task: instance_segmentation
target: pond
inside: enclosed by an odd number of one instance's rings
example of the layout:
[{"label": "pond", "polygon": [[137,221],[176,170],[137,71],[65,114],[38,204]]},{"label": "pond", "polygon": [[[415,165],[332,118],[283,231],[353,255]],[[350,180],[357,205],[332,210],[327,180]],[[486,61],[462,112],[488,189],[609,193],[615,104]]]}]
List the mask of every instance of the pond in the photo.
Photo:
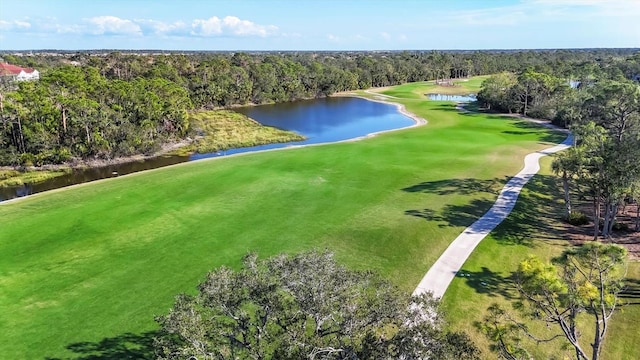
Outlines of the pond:
[{"label": "pond", "polygon": [[311,144],[326,143],[358,138],[372,133],[408,127],[414,124],[413,120],[399,112],[396,106],[357,98],[338,97],[308,100],[286,103],[239,108],[234,110],[246,115],[263,124],[297,132],[308,138],[304,141],[231,149],[219,152],[186,156],[166,156],[98,168],[84,169],[76,169],[72,173],[39,183],[13,187],[0,188],[0,201],[11,199],[75,184],[123,175],[184,162],[202,159],[263,150]]},{"label": "pond", "polygon": [[437,94],[424,94],[429,98],[429,100],[438,101],[442,101],[465,102],[471,102],[476,100],[476,94],[460,95]]},{"label": "pond", "polygon": [[388,104],[350,97],[332,97],[268,105],[238,108],[233,110],[248,116],[262,124],[296,132],[308,138],[304,141],[279,144],[271,144],[246,148],[231,149],[224,152],[192,155],[192,160],[236,153],[303,145],[336,142],[361,137],[373,133],[407,127],[414,124],[413,120],[399,112],[396,106]]}]

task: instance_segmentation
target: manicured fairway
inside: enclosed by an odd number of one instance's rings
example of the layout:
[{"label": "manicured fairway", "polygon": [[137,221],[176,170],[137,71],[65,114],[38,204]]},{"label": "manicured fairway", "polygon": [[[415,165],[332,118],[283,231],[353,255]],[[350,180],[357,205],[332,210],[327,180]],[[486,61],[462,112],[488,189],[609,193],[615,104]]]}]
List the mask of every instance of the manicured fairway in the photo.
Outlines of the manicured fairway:
[{"label": "manicured fairway", "polygon": [[406,100],[407,109],[429,120],[426,126],[384,134],[364,141],[278,151],[190,163],[48,193],[0,206],[0,319],[2,354],[8,358],[32,358],[85,356],[108,342],[140,340],[136,335],[154,329],[153,315],[166,312],[178,292],[191,292],[208,270],[223,264],[235,266],[247,251],[256,251],[262,256],[313,248],[328,248],[336,252],[340,260],[355,268],[378,270],[409,292],[455,236],[489,208],[506,179],[521,169],[523,155],[564,138],[519,120],[483,115],[460,115],[450,103]]},{"label": "manicured fairway", "polygon": [[454,86],[442,86],[436,85],[433,81],[423,82],[417,82],[394,87],[387,89],[383,89],[381,92],[386,95],[396,97],[407,99],[426,99],[425,94],[431,93],[453,95],[467,95],[471,93],[478,93],[482,83],[489,76],[478,76],[468,79],[459,79],[453,81]]}]

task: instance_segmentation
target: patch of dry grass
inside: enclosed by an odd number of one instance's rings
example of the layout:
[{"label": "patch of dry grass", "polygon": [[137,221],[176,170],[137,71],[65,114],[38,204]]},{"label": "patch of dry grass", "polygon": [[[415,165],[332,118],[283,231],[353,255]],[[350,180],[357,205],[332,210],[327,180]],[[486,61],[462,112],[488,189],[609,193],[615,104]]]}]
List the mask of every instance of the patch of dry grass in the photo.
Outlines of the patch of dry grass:
[{"label": "patch of dry grass", "polygon": [[0,170],[0,188],[4,187],[19,186],[26,184],[32,184],[41,182],[53,178],[64,175],[70,172],[70,169],[63,169],[61,170],[35,170],[29,171],[7,170]]},{"label": "patch of dry grass", "polygon": [[280,143],[305,140],[304,136],[292,132],[263,125],[245,115],[228,110],[217,110],[213,111],[202,111],[190,115],[191,126],[197,137],[193,144],[186,148],[191,151],[201,153],[212,152],[234,148],[247,147],[275,143]]}]

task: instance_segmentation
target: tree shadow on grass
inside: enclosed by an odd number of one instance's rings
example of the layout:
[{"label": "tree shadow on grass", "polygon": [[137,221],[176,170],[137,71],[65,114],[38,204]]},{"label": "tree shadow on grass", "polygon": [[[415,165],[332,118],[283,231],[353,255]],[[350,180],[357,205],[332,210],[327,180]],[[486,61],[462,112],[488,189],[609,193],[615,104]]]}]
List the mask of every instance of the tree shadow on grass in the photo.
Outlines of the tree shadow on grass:
[{"label": "tree shadow on grass", "polygon": [[506,183],[506,179],[502,180],[497,178],[493,179],[485,180],[470,178],[466,178],[462,179],[452,179],[424,182],[402,189],[403,191],[410,192],[418,192],[431,193],[439,195],[459,194],[464,195],[474,194],[480,192],[496,194],[502,186]]},{"label": "tree shadow on grass", "polygon": [[475,290],[478,294],[485,294],[491,297],[496,297],[500,296],[506,299],[513,299],[517,298],[517,291],[513,279],[513,274],[507,277],[505,277],[493,271],[486,267],[482,267],[480,271],[469,271],[462,269],[456,275],[457,277],[465,279],[466,284]]},{"label": "tree shadow on grass", "polygon": [[542,135],[540,139],[541,142],[550,143],[560,143],[565,139],[567,135],[559,131],[552,131],[537,123],[520,118],[518,114],[511,114],[493,113],[484,111],[480,112],[471,110],[469,111],[461,111],[457,108],[458,104],[440,104],[434,108],[440,111],[456,112],[464,116],[483,116],[483,118],[493,120],[509,120],[513,121],[513,126],[521,130],[506,130],[502,132],[503,134],[516,135],[526,135],[535,134]]},{"label": "tree shadow on grass", "polygon": [[[77,355],[73,357],[66,358],[64,359],[86,360],[147,359],[155,358],[155,354],[153,348],[154,338],[160,334],[156,331],[152,331],[139,334],[127,333],[115,337],[105,338],[97,342],[80,342],[67,345],[66,348]],[[60,360],[60,358],[53,358],[47,357],[46,360]]]},{"label": "tree shadow on grass", "polygon": [[542,136],[539,140],[542,142],[555,144],[560,143],[565,140],[568,134],[558,131],[548,129],[539,124],[529,121],[521,119],[517,119],[512,125],[520,130],[506,130],[501,133],[512,135],[524,135],[537,134]]},{"label": "tree shadow on grass", "polygon": [[[520,194],[513,210],[491,233],[493,238],[500,242],[505,244],[534,246],[532,239],[553,240],[561,238],[560,230],[555,227],[562,214],[558,212],[562,209],[561,196],[555,177],[548,175],[536,175],[528,183]],[[495,222],[490,219],[476,222],[494,205],[493,200],[479,199],[473,199],[468,204],[447,205],[439,212],[427,208],[406,210],[405,215],[415,216],[431,221],[442,222],[439,226],[470,227],[470,232],[480,232],[495,226]],[[455,179],[426,182],[401,189],[408,192],[422,192],[440,195],[459,194],[468,195],[480,193],[486,193],[497,194],[506,182],[496,178],[489,180],[467,179]]]},{"label": "tree shadow on grass", "polygon": [[625,282],[625,286],[623,290],[618,297],[623,301],[622,306],[640,305],[640,280],[636,279],[626,279]]},{"label": "tree shadow on grass", "polygon": [[564,237],[557,225],[562,216],[562,196],[559,191],[555,176],[538,174],[529,181],[521,193],[511,214],[499,225],[493,230],[492,235],[499,242],[522,244],[528,243],[532,245],[532,239],[545,240],[556,240]]},{"label": "tree shadow on grass", "polygon": [[494,203],[490,200],[484,200],[474,199],[469,204],[459,205],[446,205],[440,213],[437,213],[431,209],[409,210],[405,211],[405,214],[422,218],[431,221],[442,222],[437,226],[442,227],[467,227],[471,225],[488,211]]},{"label": "tree shadow on grass", "polygon": [[472,107],[466,111],[462,111],[458,108],[458,104],[454,103],[449,103],[445,104],[440,104],[434,107],[436,110],[448,112],[453,112],[457,113],[462,116],[481,116],[486,119],[499,120],[505,120],[510,118],[503,114],[497,113],[493,114],[493,113],[480,112],[474,111]]}]

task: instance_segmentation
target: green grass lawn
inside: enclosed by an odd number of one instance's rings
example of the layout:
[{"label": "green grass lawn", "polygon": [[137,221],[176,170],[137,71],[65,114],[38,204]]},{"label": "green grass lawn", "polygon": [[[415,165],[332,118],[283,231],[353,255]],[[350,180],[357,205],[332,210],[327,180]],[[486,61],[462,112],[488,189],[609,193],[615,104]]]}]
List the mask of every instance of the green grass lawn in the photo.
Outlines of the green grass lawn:
[{"label": "green grass lawn", "polygon": [[[510,278],[520,262],[531,254],[547,260],[558,255],[570,244],[564,240],[557,223],[563,212],[561,186],[550,172],[551,158],[545,158],[541,161],[542,169],[524,189],[512,214],[486,238],[479,245],[460,271],[471,276],[465,277],[457,276],[443,297],[443,304],[452,329],[465,329],[483,350],[486,358],[497,358],[489,350],[489,344],[485,337],[475,328],[474,323],[482,320],[490,303],[499,303],[513,314],[518,314],[511,305],[517,295]],[[640,280],[640,262],[630,262],[628,275],[629,279],[629,289],[621,296],[625,304],[619,313],[614,315],[602,355],[602,359],[635,359],[640,350],[636,326],[640,320],[640,304],[637,299]],[[569,349],[564,349],[561,341],[538,345],[530,342],[526,346],[537,359],[573,359],[575,354]],[[529,326],[541,336],[553,334],[539,323],[530,322]],[[589,350],[589,344],[594,332],[584,331],[583,336],[583,348]],[[583,323],[584,329],[590,329],[590,324]]]},{"label": "green grass lawn", "polygon": [[[338,259],[355,268],[378,270],[406,290],[411,292],[426,271],[457,234],[490,206],[503,183],[521,168],[523,155],[562,139],[546,130],[533,131],[520,120],[487,115],[461,115],[448,103],[406,100],[405,105],[411,111],[429,120],[429,125],[385,134],[364,141],[270,152],[195,162],[82,185],[39,195],[0,206],[3,223],[0,233],[0,336],[4,357],[30,358],[86,356],[108,344],[135,347],[136,340],[149,340],[140,334],[154,329],[153,315],[166,313],[176,293],[193,291],[208,270],[223,264],[235,266],[247,251],[256,251],[262,256],[314,248],[328,248],[336,252]],[[464,184],[468,191],[454,190]]]},{"label": "green grass lawn", "polygon": [[431,93],[451,95],[467,95],[471,93],[477,93],[480,89],[482,82],[489,76],[478,76],[468,79],[458,79],[453,81],[454,86],[444,86],[436,85],[434,81],[417,82],[380,90],[380,92],[385,95],[407,99],[426,99],[425,94]]}]

